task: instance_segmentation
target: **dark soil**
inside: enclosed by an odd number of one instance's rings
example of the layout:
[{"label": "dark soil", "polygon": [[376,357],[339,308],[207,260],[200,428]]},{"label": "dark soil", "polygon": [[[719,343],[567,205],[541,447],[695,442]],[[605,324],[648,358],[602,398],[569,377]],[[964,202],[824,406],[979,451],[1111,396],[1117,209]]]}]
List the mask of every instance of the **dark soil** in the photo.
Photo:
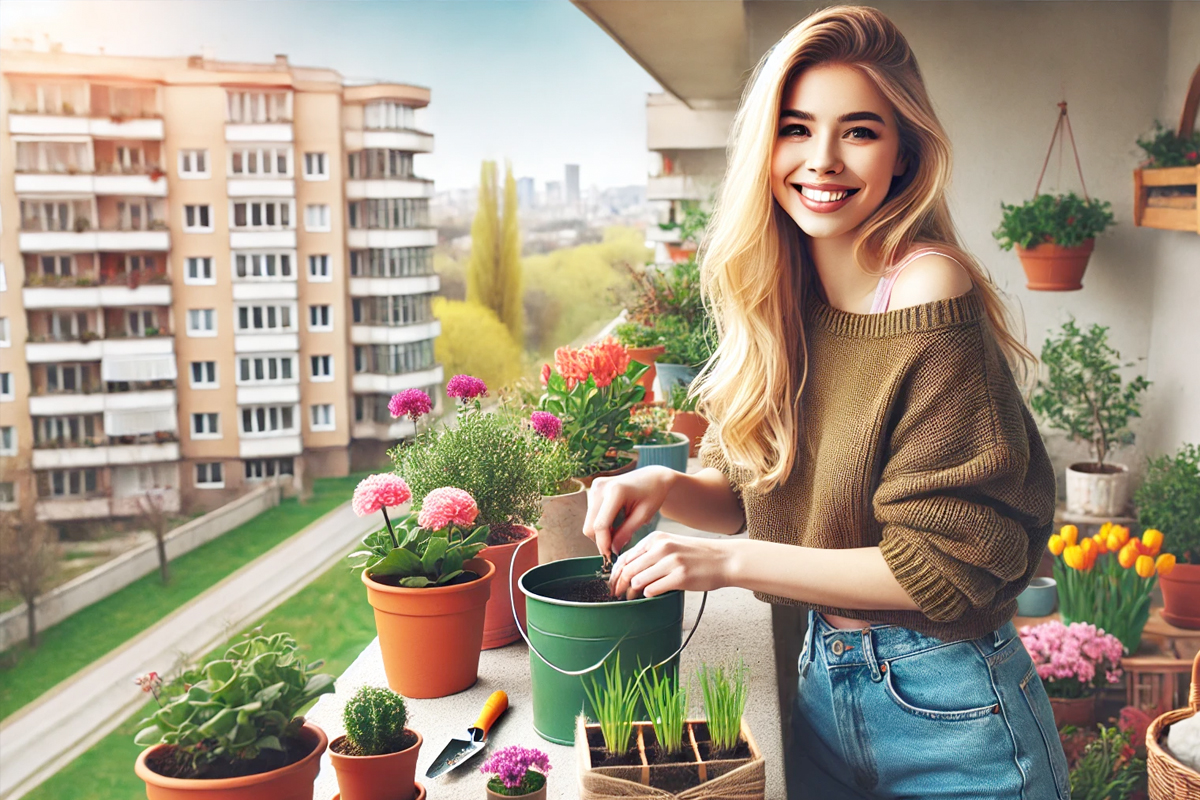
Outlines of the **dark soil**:
[{"label": "dark soil", "polygon": [[1102,464],[1098,465],[1092,462],[1072,463],[1071,468],[1079,472],[1095,474],[1115,474],[1122,471],[1119,467],[1109,464]]},{"label": "dark soil", "polygon": [[[440,586],[451,586],[469,583],[476,580],[480,577],[477,573],[467,570],[452,580]],[[386,585],[394,587],[400,587],[400,577],[394,576],[371,575],[371,580]]]},{"label": "dark soil", "polygon": [[714,752],[710,741],[697,741],[697,746],[701,757],[704,762],[723,760],[746,759],[750,758],[751,754],[749,746],[744,739],[740,739],[732,752]]},{"label": "dark soil", "polygon": [[700,780],[697,767],[693,766],[657,766],[650,769],[649,782],[651,787],[667,791],[673,795],[700,785]]},{"label": "dark soil", "polygon": [[623,602],[623,598],[616,598],[612,596],[608,582],[604,579],[594,578],[582,578],[551,582],[539,588],[537,593],[548,598],[574,602],[593,603]]},{"label": "dark soil", "polygon": [[486,543],[489,546],[497,546],[519,542],[528,537],[528,532],[522,528],[506,523],[499,523],[490,525]]},{"label": "dark soil", "polygon": [[652,764],[695,764],[695,756],[689,743],[685,743],[681,750],[669,754],[655,742],[651,742],[647,735],[645,745],[647,761]]},{"label": "dark soil", "polygon": [[600,748],[604,747],[604,741],[602,733],[598,728],[585,728],[588,744],[590,748]]},{"label": "dark soil", "polygon": [[261,774],[288,766],[301,760],[312,752],[314,745],[298,739],[286,739],[284,743],[286,751],[262,750],[256,758],[251,760],[220,760],[207,765],[197,772],[190,770],[190,760],[176,745],[165,745],[158,748],[148,756],[145,763],[154,773],[173,778],[211,780]]},{"label": "dark soil", "polygon": [[409,748],[417,743],[417,735],[406,727],[401,735],[398,746],[383,753],[369,754],[364,753],[346,737],[340,737],[330,744],[330,750],[342,755],[350,756],[383,755],[400,752]]},{"label": "dark soil", "polygon": [[633,766],[641,766],[641,757],[635,746],[630,750],[618,756],[612,756],[604,747],[590,749],[592,767]]}]

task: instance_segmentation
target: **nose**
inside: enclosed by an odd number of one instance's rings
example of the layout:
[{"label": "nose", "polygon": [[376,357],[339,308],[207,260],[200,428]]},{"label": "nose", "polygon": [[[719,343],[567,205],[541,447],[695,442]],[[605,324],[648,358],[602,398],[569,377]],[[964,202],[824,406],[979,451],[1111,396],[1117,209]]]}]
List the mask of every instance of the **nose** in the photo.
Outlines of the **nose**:
[{"label": "nose", "polygon": [[806,166],[809,171],[817,175],[839,174],[842,169],[843,165],[838,153],[836,140],[831,137],[816,137],[812,144],[811,154]]}]

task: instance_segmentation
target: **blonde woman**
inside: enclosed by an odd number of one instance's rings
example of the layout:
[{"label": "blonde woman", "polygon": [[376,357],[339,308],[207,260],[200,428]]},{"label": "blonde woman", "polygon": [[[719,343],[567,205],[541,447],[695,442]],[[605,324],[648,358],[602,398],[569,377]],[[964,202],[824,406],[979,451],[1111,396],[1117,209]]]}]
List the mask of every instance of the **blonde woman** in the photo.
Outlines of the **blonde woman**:
[{"label": "blonde woman", "polygon": [[[726,174],[701,256],[704,291],[719,333],[719,347],[693,387],[711,424],[700,453],[704,470],[686,475],[655,467],[592,483],[585,531],[605,555],[620,551],[656,511],[693,527],[750,538],[710,540],[657,533],[628,549],[612,576],[613,590],[626,596],[741,586],[766,602],[805,606],[809,614],[787,763],[791,797],[828,799],[877,797],[1066,799],[1068,770],[1044,688],[1012,624],[1017,596],[1031,579],[1051,532],[1055,492],[1052,467],[1014,378],[1032,357],[1011,333],[1002,302],[986,271],[958,245],[945,194],[951,171],[949,142],[932,109],[915,57],[901,33],[877,9],[842,6],[819,11],[790,30],[759,63],[735,119]],[[622,526],[612,529],[618,510],[627,512]]]}]

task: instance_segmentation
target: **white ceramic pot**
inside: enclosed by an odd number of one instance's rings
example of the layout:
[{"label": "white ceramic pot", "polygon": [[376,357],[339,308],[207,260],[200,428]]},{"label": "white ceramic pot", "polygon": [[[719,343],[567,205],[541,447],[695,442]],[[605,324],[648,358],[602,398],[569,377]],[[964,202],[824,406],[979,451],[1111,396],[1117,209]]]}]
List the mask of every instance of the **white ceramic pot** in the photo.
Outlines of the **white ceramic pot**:
[{"label": "white ceramic pot", "polygon": [[1125,516],[1129,499],[1129,469],[1123,464],[1103,464],[1104,472],[1094,472],[1095,465],[1090,462],[1071,464],[1066,470],[1066,509],[1067,513],[1103,517]]},{"label": "white ceramic pot", "polygon": [[582,529],[587,513],[587,491],[581,482],[573,479],[571,492],[542,498],[543,513],[540,522],[538,553],[539,565],[568,558],[595,556],[597,552],[595,543],[583,534]]}]

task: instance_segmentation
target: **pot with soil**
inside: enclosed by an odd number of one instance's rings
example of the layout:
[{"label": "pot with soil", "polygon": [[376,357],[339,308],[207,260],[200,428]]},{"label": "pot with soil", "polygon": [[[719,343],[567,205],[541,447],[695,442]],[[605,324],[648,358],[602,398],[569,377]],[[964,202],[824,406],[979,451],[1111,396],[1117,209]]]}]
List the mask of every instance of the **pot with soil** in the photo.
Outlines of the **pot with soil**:
[{"label": "pot with soil", "polygon": [[686,472],[691,442],[688,436],[682,433],[668,432],[669,436],[673,441],[666,444],[638,444],[634,446],[638,454],[638,468],[654,465],[662,465],[679,472]]},{"label": "pot with soil", "polygon": [[684,364],[660,363],[657,366],[659,388],[664,396],[670,397],[673,386],[689,386],[698,373],[698,368]]},{"label": "pot with soil", "polygon": [[644,402],[654,402],[653,384],[656,374],[655,360],[666,350],[662,344],[648,347],[628,347],[629,356],[634,361],[648,366],[648,370],[638,379],[638,383],[645,388]]},{"label": "pot with soil", "polygon": [[578,478],[586,488],[589,488],[594,480],[599,477],[612,477],[630,472],[636,468],[638,464],[638,453],[635,451],[629,453],[621,452],[614,455],[619,461],[619,465],[611,469],[601,471]]},{"label": "pot with soil", "polygon": [[332,765],[336,772],[341,800],[412,800],[418,794],[415,779],[417,758],[423,741],[419,733],[406,727],[407,709],[403,698],[387,689],[364,686],[346,704],[343,711],[343,721],[347,734],[334,739],[329,748]]},{"label": "pot with soil", "polygon": [[684,434],[690,439],[689,457],[697,457],[699,445],[709,425],[708,420],[696,411],[676,411],[672,422],[671,431]]},{"label": "pot with soil", "polygon": [[1082,289],[1082,279],[1095,245],[1094,237],[1078,245],[1069,247],[1047,242],[1028,248],[1016,244],[1015,248],[1026,275],[1028,289],[1044,291],[1072,291]]},{"label": "pot with soil", "polygon": [[537,556],[539,563],[544,564],[563,559],[596,555],[596,545],[581,533],[587,512],[587,489],[582,482],[571,478],[568,491],[560,494],[543,496]]},{"label": "pot with soil", "polygon": [[[606,580],[598,576],[603,559],[597,555],[542,564],[529,571],[518,583],[526,599],[535,731],[544,739],[569,746],[575,739],[575,716],[581,711],[593,714],[585,686],[595,668],[618,655],[627,680],[639,664],[657,664],[678,652],[682,640],[683,592],[672,592],[652,598],[629,600],[612,599]],[[678,656],[667,662],[677,668]],[[587,670],[583,675],[563,674]]]},{"label": "pot with soil", "polygon": [[1129,471],[1125,464],[1082,462],[1069,465],[1066,470],[1066,509],[1068,513],[1101,517],[1119,517],[1125,515],[1129,499]]},{"label": "pot with soil", "polygon": [[1078,698],[1071,698],[1049,697],[1056,727],[1060,728],[1065,725],[1069,724],[1079,728],[1089,728],[1096,723],[1096,704],[1097,698],[1094,694]]},{"label": "pot with soil", "polygon": [[[490,595],[486,609],[482,650],[492,649],[508,645],[521,637],[517,626],[525,627],[525,601],[517,587],[517,583],[522,575],[538,563],[538,531],[528,526],[520,525],[503,526],[493,525],[489,534],[489,542],[496,540],[501,543],[489,544],[479,553],[479,557],[495,565],[497,577],[493,581]],[[527,539],[531,540],[517,551],[518,545]],[[515,606],[516,618],[512,615]],[[506,577],[512,574],[511,581]],[[513,564],[514,554],[517,560]]]}]

